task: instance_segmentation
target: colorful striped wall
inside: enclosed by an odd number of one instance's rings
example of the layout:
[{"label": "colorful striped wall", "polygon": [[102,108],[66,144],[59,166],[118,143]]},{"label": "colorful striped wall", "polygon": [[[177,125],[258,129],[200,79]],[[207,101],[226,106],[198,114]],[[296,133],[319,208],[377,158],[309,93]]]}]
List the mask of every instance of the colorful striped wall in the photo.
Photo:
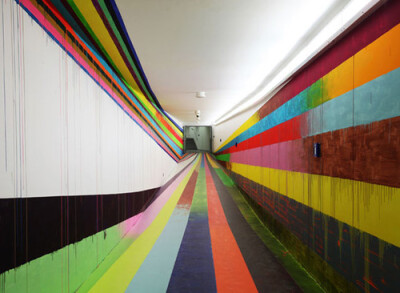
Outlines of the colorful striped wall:
[{"label": "colorful striped wall", "polygon": [[125,28],[117,7],[114,1],[81,1],[59,0],[22,0],[16,1],[75,61],[120,107],[135,122],[177,162],[183,157],[183,151],[182,128],[170,118],[160,105],[150,87]]},{"label": "colorful striped wall", "polygon": [[[400,23],[400,1],[388,1],[355,27],[309,65],[293,76],[292,80],[226,140],[216,152],[216,157],[226,168],[239,186],[267,213],[341,276],[361,290],[369,292],[393,292],[400,287],[400,229]],[[316,158],[312,152],[315,142],[321,145],[321,156]]]},{"label": "colorful striped wall", "polygon": [[[76,290],[117,245],[127,246],[130,242],[124,237],[142,213],[175,178],[175,174],[192,161],[193,157],[182,155],[182,130],[168,116],[159,105],[149,86],[121,22],[114,3],[109,1],[77,1],[81,10],[89,9],[89,18],[97,18],[102,12],[110,15],[100,18],[115,43],[99,40],[96,33],[105,38],[106,31],[96,31],[102,26],[97,22],[91,30],[83,15],[70,1],[16,1],[0,0],[0,36],[0,166],[0,292],[71,292]],[[106,5],[109,10],[101,9],[96,15],[86,5]],[[129,63],[129,72],[120,70],[120,59]],[[112,51],[111,46],[122,47],[124,51]]]}]

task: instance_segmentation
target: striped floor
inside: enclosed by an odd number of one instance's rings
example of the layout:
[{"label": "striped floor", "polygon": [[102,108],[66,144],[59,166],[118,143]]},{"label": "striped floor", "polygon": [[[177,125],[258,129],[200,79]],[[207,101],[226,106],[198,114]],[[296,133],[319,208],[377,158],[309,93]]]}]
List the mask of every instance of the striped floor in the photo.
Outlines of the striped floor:
[{"label": "striped floor", "polygon": [[208,154],[199,154],[181,173],[176,176],[164,187],[150,206],[135,219],[135,224],[127,231],[121,231],[130,244],[127,248],[126,241],[120,244],[93,273],[89,279],[79,288],[80,292],[249,292],[323,292],[319,286],[262,224],[234,183]]}]

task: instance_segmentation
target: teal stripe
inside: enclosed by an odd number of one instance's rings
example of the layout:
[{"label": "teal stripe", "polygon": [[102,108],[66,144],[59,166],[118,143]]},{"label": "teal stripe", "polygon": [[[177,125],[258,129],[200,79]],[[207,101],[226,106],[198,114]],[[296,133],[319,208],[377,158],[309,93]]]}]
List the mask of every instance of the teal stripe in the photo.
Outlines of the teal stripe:
[{"label": "teal stripe", "polygon": [[[312,105],[312,95],[314,95],[316,100],[319,100],[321,97],[321,90],[317,91],[315,85],[312,85],[297,95],[274,111],[267,116],[262,119],[257,123],[239,135],[219,151],[222,151],[238,143],[242,142],[250,138],[263,132],[276,126],[301,114],[309,110]],[[319,85],[318,81],[316,84]]]},{"label": "teal stripe", "polygon": [[174,210],[167,224],[148,255],[129,285],[126,292],[166,292],[173,269],[188,221],[190,210],[190,205],[185,206],[179,205],[179,201],[178,204]]},{"label": "teal stripe", "polygon": [[[395,117],[400,116],[400,67],[363,85],[350,92],[331,100],[316,108],[310,111],[308,116],[309,128],[309,132],[308,136],[311,136],[323,133],[371,123]],[[353,104],[353,95],[354,97],[354,107]]]},{"label": "teal stripe", "polygon": [[310,124],[314,124],[311,128],[310,135],[314,135],[319,133],[332,131],[349,127],[353,125],[353,91],[352,91],[345,94],[327,102],[320,107],[323,112],[322,118],[323,116],[322,130],[309,119]]},{"label": "teal stripe", "polygon": [[129,285],[126,292],[166,292],[175,262],[180,246],[187,224],[189,216],[189,210],[177,207],[174,211],[165,228],[153,247],[149,254],[141,266]]},{"label": "teal stripe", "polygon": [[359,125],[368,124],[377,121],[400,116],[400,68],[395,70],[377,78],[374,80],[354,90],[354,109],[355,117],[354,121],[355,125]]},{"label": "teal stripe", "polygon": [[[400,116],[400,67],[340,96],[326,102],[308,111],[307,115],[308,125],[308,133],[303,134],[305,137],[355,126],[367,124],[395,117]],[[234,145],[236,142],[239,143],[306,112],[313,104],[311,101],[311,92],[315,93],[314,98],[320,99],[320,93],[315,89],[308,88],[283,105],[234,139],[219,151],[222,151]]]}]

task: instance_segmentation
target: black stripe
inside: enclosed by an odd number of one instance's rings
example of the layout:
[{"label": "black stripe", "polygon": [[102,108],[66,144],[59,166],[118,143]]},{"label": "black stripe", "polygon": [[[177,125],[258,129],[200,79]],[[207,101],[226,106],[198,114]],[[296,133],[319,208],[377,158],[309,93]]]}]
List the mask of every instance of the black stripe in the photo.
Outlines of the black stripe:
[{"label": "black stripe", "polygon": [[137,192],[118,194],[73,196],[62,196],[27,198],[16,198],[0,199],[0,273],[57,250],[65,246],[79,241],[117,224],[135,215],[144,210],[156,195],[158,188]]}]

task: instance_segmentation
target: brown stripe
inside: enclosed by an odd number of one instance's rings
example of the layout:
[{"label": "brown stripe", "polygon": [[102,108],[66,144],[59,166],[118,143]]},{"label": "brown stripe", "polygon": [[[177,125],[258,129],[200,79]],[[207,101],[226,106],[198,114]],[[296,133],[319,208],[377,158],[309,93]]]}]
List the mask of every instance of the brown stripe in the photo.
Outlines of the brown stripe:
[{"label": "brown stripe", "polygon": [[[370,124],[336,131],[331,133],[326,133],[312,138],[316,142],[321,142],[322,154],[322,167],[317,162],[318,158],[311,159],[311,173],[318,174],[321,167],[323,175],[345,178],[377,184],[400,187],[400,117],[390,119],[376,122]],[[308,139],[306,149],[311,150],[313,141]]]},{"label": "brown stripe", "polygon": [[[389,119],[380,121],[365,125],[343,129],[314,136],[295,140],[278,144],[279,151],[277,152],[280,158],[289,158],[290,162],[284,165],[281,162],[278,166],[282,169],[299,172],[337,177],[396,187],[400,187],[400,117],[396,117]],[[321,157],[317,158],[313,156],[313,147],[314,143],[321,143]],[[270,166],[262,164],[263,158],[261,156],[259,166],[277,168],[276,165]]]}]

